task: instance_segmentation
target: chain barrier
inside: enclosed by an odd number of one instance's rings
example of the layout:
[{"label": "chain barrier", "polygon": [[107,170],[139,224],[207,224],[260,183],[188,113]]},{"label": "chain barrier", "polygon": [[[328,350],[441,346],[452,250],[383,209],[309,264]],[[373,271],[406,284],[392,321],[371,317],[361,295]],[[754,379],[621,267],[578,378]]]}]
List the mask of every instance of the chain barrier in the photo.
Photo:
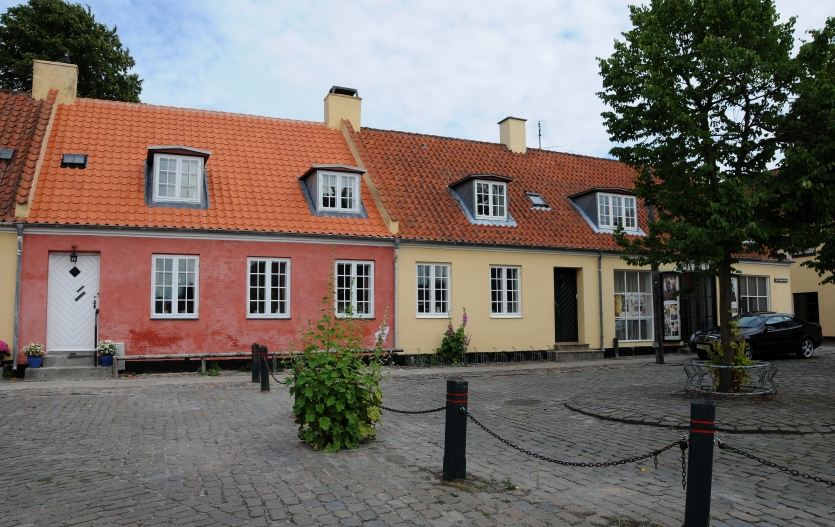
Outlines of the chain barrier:
[{"label": "chain barrier", "polygon": [[621,465],[632,463],[652,457],[654,460],[655,469],[658,467],[658,455],[677,446],[681,447],[682,465],[682,486],[686,489],[686,464],[685,451],[687,447],[688,436],[684,436],[680,439],[664,447],[639,456],[604,462],[571,462],[548,457],[530,451],[522,448],[510,441],[501,437],[481,423],[464,408],[461,408],[461,412],[466,414],[467,417],[483,430],[506,445],[526,455],[548,462],[564,466],[579,467],[605,467]]},{"label": "chain barrier", "polygon": [[714,438],[714,443],[722,450],[728,450],[751,459],[759,463],[779,470],[790,474],[793,476],[799,476],[819,483],[823,483],[829,486],[835,486],[835,481],[827,480],[823,478],[800,472],[794,469],[776,464],[727,444],[722,441],[718,438]]},{"label": "chain barrier", "polygon": [[442,411],[446,409],[446,405],[438,408],[428,410],[416,411],[412,411],[400,410],[386,407],[381,405],[380,408],[383,410],[392,412],[397,413],[414,415],[421,414],[427,414]]}]

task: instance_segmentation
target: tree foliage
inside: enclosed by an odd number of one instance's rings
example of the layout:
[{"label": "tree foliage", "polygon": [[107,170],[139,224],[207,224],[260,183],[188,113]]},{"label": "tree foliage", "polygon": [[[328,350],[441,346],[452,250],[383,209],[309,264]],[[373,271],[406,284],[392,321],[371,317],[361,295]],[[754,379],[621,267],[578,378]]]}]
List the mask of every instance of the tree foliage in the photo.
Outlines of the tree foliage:
[{"label": "tree foliage", "polygon": [[[730,307],[731,272],[741,253],[770,254],[767,242],[775,238],[777,226],[768,220],[775,214],[772,187],[777,174],[771,169],[785,140],[778,139],[778,131],[801,73],[798,62],[792,57],[794,18],[780,24],[772,0],[653,0],[649,6],[630,6],[632,28],[616,43],[612,57],[599,59],[604,90],[597,95],[612,109],[602,114],[611,139],[619,145],[610,152],[636,170],[635,193],[646,205],[655,207],[657,217],[645,237],[627,237],[621,230],[615,238],[624,251],[625,259],[634,265],[669,264],[719,277],[720,317],[724,350],[731,347]],[[725,364],[732,364],[732,354],[725,354]]]},{"label": "tree foliage", "polygon": [[33,59],[60,61],[66,53],[72,62],[78,66],[78,96],[132,102],[138,102],[142,83],[137,74],[127,73],[136,65],[127,48],[123,49],[115,26],[111,29],[96,21],[89,7],[68,3],[62,0],[31,0],[26,4],[11,7],[0,16],[0,84],[4,89],[29,90],[32,85]]}]

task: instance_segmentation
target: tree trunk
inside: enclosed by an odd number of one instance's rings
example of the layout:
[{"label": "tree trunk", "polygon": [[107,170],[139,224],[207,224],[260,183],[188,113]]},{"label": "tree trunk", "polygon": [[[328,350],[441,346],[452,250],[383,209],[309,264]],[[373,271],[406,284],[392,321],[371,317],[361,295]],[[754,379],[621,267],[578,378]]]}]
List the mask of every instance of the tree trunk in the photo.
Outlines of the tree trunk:
[{"label": "tree trunk", "polygon": [[653,265],[651,268],[653,292],[652,292],[654,337],[655,345],[656,364],[664,364],[664,323],[663,300],[663,292],[660,273],[657,265]]},{"label": "tree trunk", "polygon": [[[722,348],[724,352],[721,365],[730,366],[734,365],[734,359],[732,350],[730,345],[732,340],[731,327],[731,319],[732,315],[731,308],[731,254],[727,249],[724,253],[724,257],[719,267],[719,323]],[[719,391],[727,393],[731,391],[733,386],[733,372],[729,369],[722,369],[720,373]]]}]

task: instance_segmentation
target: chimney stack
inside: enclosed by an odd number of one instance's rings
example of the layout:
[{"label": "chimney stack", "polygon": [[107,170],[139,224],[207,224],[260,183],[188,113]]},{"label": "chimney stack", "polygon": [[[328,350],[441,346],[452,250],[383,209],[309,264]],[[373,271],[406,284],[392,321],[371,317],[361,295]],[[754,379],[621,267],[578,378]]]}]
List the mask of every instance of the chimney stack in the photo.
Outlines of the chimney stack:
[{"label": "chimney stack", "polygon": [[526,152],[526,131],[525,122],[527,120],[513,117],[507,117],[498,123],[500,127],[500,142],[506,146],[511,152],[524,154]]},{"label": "chimney stack", "polygon": [[[65,62],[53,62],[34,59],[33,71],[32,96],[34,100],[45,100],[51,88],[59,90],[57,104],[71,104],[75,101],[77,90],[78,69],[76,65]],[[65,55],[64,60],[68,62],[69,58]]]},{"label": "chimney stack", "polygon": [[331,128],[341,129],[343,119],[350,121],[353,128],[358,133],[361,129],[361,103],[362,99],[358,96],[358,90],[351,88],[333,86],[324,100],[324,120],[326,125]]}]

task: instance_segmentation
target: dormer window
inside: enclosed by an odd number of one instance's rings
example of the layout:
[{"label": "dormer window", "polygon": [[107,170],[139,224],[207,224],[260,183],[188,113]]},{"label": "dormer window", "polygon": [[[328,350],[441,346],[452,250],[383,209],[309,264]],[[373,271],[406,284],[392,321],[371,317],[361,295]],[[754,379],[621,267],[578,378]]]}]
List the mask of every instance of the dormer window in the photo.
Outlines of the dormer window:
[{"label": "dormer window", "polygon": [[157,154],[154,161],[155,174],[154,185],[154,200],[159,201],[173,201],[193,203],[199,203],[201,199],[202,187],[202,178],[203,158]]},{"label": "dormer window", "polygon": [[318,207],[320,211],[355,213],[359,213],[359,202],[358,198],[359,178],[357,174],[348,174],[320,171],[318,175],[318,188],[319,200]]},{"label": "dormer window", "polygon": [[474,185],[476,209],[475,214],[476,219],[499,220],[507,220],[506,199],[506,183],[502,182],[480,181],[476,180]]},{"label": "dormer window", "polygon": [[533,192],[525,192],[526,195],[532,203],[534,207],[541,208],[548,208],[548,204],[540,194]]},{"label": "dormer window", "polygon": [[615,229],[620,226],[629,231],[637,230],[637,220],[635,198],[630,196],[626,196],[606,193],[598,193],[598,224],[600,228],[608,228]]}]

